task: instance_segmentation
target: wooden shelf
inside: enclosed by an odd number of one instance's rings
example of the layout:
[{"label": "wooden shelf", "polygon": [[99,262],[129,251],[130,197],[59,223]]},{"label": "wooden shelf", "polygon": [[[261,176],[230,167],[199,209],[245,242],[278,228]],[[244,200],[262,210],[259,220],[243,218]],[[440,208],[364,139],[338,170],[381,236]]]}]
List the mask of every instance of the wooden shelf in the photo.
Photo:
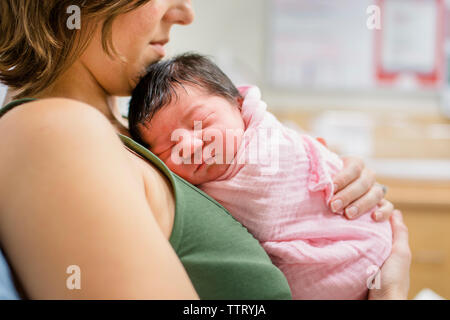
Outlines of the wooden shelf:
[{"label": "wooden shelf", "polygon": [[403,180],[388,178],[378,177],[377,180],[388,187],[388,193],[386,198],[397,205],[407,208],[441,210],[450,214],[450,181],[425,181]]}]

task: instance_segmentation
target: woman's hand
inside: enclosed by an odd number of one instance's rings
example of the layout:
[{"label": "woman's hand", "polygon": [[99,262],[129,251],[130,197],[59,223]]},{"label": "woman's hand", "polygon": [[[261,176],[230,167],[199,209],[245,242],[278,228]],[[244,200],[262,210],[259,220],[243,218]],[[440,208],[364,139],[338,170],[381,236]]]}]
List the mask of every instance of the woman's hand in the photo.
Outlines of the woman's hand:
[{"label": "woman's hand", "polygon": [[372,216],[376,221],[386,221],[392,214],[394,209],[392,204],[388,201],[383,199],[385,195],[383,186],[375,182],[375,173],[371,170],[365,167],[364,163],[361,159],[354,157],[343,157],[344,167],[342,171],[336,175],[334,179],[335,189],[335,194],[330,202],[332,211],[338,213],[345,213],[346,218],[353,219],[357,218],[377,205],[379,206]]},{"label": "woman's hand", "polygon": [[381,268],[381,274],[377,275],[380,277],[380,287],[369,290],[369,294],[368,298],[371,300],[394,300],[407,299],[409,287],[409,275],[411,259],[411,253],[408,242],[408,230],[403,221],[401,212],[395,209],[390,221],[392,226],[393,242],[391,255],[390,255]]}]

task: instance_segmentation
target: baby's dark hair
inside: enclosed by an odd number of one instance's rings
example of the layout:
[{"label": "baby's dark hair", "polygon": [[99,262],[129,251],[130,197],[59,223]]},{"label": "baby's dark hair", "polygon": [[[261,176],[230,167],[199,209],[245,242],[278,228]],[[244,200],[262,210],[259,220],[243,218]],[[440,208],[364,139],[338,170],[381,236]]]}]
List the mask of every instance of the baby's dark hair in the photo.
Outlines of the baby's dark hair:
[{"label": "baby's dark hair", "polygon": [[139,125],[143,125],[152,119],[156,112],[169,104],[174,97],[178,99],[176,92],[177,87],[183,87],[188,84],[199,86],[208,94],[219,96],[224,98],[234,104],[238,105],[238,100],[242,98],[237,88],[227,76],[222,72],[218,66],[205,56],[193,53],[186,53],[174,57],[168,60],[161,61],[153,64],[148,67],[145,74],[140,80],[132,94],[128,116],[130,133],[135,140],[145,145],[140,134]]}]

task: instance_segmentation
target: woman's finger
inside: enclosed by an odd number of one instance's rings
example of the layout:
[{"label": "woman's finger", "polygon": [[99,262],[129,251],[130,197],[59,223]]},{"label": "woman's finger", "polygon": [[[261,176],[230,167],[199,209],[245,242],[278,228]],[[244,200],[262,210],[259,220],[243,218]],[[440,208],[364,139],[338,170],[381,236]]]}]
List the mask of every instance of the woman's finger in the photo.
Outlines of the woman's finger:
[{"label": "woman's finger", "polygon": [[334,177],[333,182],[335,186],[335,193],[343,189],[352,182],[359,178],[364,168],[364,163],[361,158],[353,157],[344,157],[342,158],[344,166],[341,172],[340,172]]},{"label": "woman's finger", "polygon": [[394,207],[393,204],[385,199],[382,199],[378,207],[373,214],[372,217],[375,221],[380,222],[388,220],[392,215],[394,211]]},{"label": "woman's finger", "polygon": [[[380,198],[378,193],[381,189],[377,188],[373,188],[375,181],[375,175],[370,169],[364,169],[361,174],[360,177],[348,185],[336,194],[333,197],[331,201],[331,208],[334,213],[342,212],[345,208],[345,214],[353,218],[357,217],[380,202],[383,197]],[[351,203],[354,203],[357,200],[357,206],[347,206]]]},{"label": "woman's finger", "polygon": [[345,214],[349,219],[353,219],[357,218],[366,213],[373,208],[383,200],[384,194],[381,187],[375,184],[368,192],[352,203],[349,204],[345,209]]},{"label": "woman's finger", "polygon": [[392,232],[393,238],[392,251],[406,259],[411,260],[411,252],[409,246],[409,240],[408,229],[406,225],[404,224],[402,214],[399,210],[395,210],[391,218]]}]

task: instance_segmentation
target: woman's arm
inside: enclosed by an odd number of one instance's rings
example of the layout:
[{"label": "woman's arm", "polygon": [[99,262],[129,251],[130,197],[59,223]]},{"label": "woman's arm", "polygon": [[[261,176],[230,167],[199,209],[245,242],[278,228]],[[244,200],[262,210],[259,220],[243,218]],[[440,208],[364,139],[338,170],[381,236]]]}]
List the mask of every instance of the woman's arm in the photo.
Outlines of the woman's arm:
[{"label": "woman's arm", "polygon": [[380,287],[369,290],[369,299],[374,300],[398,300],[407,299],[409,288],[410,275],[411,253],[408,242],[408,230],[403,221],[401,211],[395,210],[390,221],[392,226],[393,238],[393,244],[390,257],[385,261],[381,269],[380,280]]},{"label": "woman's arm", "polygon": [[[0,211],[0,240],[10,259],[12,266],[30,298],[50,299],[195,299],[197,295],[181,263],[160,230],[147,203],[142,176],[131,164],[121,143],[109,122],[95,109],[77,102],[61,99],[51,99],[30,103],[8,113],[0,121]],[[70,265],[79,266],[81,273],[81,290],[69,290],[65,284],[69,275],[65,272]]]}]

